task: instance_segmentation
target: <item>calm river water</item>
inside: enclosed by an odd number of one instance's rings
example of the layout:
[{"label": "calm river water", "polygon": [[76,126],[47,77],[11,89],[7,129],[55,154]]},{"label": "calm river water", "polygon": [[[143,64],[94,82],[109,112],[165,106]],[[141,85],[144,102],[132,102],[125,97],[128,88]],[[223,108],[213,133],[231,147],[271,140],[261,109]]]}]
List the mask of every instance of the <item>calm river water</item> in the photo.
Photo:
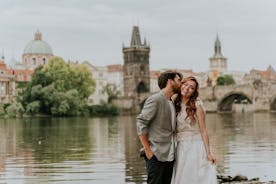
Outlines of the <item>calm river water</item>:
[{"label": "calm river water", "polygon": [[[0,183],[92,183],[101,184],[145,183],[146,177],[144,162],[138,155],[140,144],[136,133],[135,116],[121,116],[114,118],[58,118],[16,119],[0,119]],[[250,114],[207,114],[207,127],[209,132],[211,145],[218,161],[217,167],[219,173],[230,175],[241,174],[246,175],[250,178],[259,176],[262,181],[276,180],[276,113],[252,113]]]}]

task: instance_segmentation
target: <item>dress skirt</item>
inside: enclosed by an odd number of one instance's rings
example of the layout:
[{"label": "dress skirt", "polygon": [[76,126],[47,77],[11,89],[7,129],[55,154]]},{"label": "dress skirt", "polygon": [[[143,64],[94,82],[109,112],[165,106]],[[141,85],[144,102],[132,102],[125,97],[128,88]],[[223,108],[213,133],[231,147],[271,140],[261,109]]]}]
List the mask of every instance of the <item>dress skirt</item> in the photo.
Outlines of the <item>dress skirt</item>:
[{"label": "dress skirt", "polygon": [[177,142],[176,160],[175,162],[172,179],[171,184],[217,184],[216,167],[211,162],[207,160],[206,152],[205,151],[204,144],[200,136],[195,136],[189,137],[189,134],[188,137],[186,136],[181,140]]}]

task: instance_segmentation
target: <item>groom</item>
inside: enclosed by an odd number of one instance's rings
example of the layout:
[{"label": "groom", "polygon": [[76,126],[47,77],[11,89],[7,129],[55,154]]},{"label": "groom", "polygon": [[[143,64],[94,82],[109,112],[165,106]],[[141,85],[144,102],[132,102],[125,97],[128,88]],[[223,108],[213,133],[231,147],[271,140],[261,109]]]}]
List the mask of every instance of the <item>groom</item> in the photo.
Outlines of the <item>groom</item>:
[{"label": "groom", "polygon": [[173,138],[173,132],[175,129],[175,122],[176,120],[174,104],[171,100],[171,96],[179,91],[181,84],[181,80],[182,76],[180,73],[172,71],[167,71],[162,73],[161,73],[158,79],[158,85],[161,90],[157,93],[151,96],[147,99],[141,112],[137,117],[137,131],[141,142],[145,151],[145,156],[147,173],[148,177],[147,179],[147,183],[152,184],[170,184],[173,169],[174,153],[175,150]]}]

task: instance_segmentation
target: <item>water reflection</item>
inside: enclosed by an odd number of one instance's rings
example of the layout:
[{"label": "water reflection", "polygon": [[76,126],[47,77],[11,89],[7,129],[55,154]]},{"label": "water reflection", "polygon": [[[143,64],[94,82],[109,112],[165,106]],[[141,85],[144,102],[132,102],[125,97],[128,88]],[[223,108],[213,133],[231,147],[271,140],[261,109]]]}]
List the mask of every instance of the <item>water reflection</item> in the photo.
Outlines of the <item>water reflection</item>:
[{"label": "water reflection", "polygon": [[[139,150],[141,146],[136,133],[135,116],[123,116],[115,118],[60,118],[28,119],[0,119],[0,183],[135,183],[139,184],[144,183],[146,179],[145,164],[143,159],[139,157]],[[225,174],[234,175],[240,173],[246,175],[250,178],[255,177],[259,177],[263,180],[276,180],[276,176],[273,170],[276,166],[276,114],[270,113],[265,113],[237,114],[207,114],[206,121],[212,147],[218,161],[218,172]]]},{"label": "water reflection", "polygon": [[136,134],[136,123],[132,123],[136,121],[135,117],[124,117],[122,121],[124,122],[123,126],[125,126],[123,128],[126,132],[125,136],[125,140],[128,140],[125,145],[126,149],[125,148],[126,164],[126,171],[125,169],[126,175],[125,182],[130,184],[130,182],[139,184],[145,182],[146,178],[145,165],[145,163],[143,159],[139,157],[139,151],[141,147],[141,145],[139,139]]},{"label": "water reflection", "polygon": [[276,165],[276,157],[274,153],[276,144],[275,141],[276,139],[274,131],[276,129],[275,114],[266,113],[244,114],[240,114],[216,114],[207,116],[208,122],[210,122],[215,118],[220,120],[214,125],[210,124],[207,128],[211,130],[213,129],[217,130],[210,136],[214,136],[214,140],[213,145],[218,151],[216,155],[219,159],[218,166],[218,171],[231,175],[240,174],[246,174],[249,178],[256,177],[260,177],[261,179],[266,181],[276,179],[276,175],[272,172]]}]

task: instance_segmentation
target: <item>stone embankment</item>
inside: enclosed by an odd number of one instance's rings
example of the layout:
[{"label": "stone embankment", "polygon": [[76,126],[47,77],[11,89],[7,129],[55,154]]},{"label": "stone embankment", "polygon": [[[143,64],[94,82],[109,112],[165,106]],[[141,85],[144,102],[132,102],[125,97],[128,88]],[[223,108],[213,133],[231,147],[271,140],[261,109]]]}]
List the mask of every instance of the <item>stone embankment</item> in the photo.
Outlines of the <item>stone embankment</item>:
[{"label": "stone embankment", "polygon": [[218,181],[219,184],[276,184],[276,182],[274,181],[265,182],[259,181],[259,178],[255,178],[249,179],[245,176],[241,175],[237,175],[233,177],[229,176],[218,175],[217,177]]}]

